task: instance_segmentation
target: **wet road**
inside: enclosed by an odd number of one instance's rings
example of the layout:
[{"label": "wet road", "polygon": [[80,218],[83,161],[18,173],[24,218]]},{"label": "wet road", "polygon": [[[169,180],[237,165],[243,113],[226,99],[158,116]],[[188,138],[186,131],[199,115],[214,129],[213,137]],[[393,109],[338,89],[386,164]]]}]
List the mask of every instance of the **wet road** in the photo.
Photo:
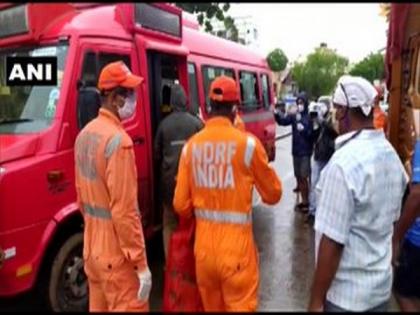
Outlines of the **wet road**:
[{"label": "wet road", "polygon": [[304,217],[301,213],[294,211],[296,196],[292,191],[296,184],[293,172],[293,166],[291,152],[291,136],[276,141],[276,159],[273,164],[283,184],[283,195],[281,201],[276,205],[271,207],[261,204],[255,207],[253,215],[254,223],[254,233],[260,256],[260,295],[259,311],[302,311],[306,309],[312,277],[314,261],[313,238],[313,229],[304,223]]},{"label": "wet road", "polygon": [[[270,207],[260,203],[255,207],[253,212],[254,232],[260,256],[260,296],[259,311],[305,311],[308,302],[314,267],[314,251],[313,230],[311,226],[305,224],[303,215],[294,211],[295,200],[296,196],[292,191],[295,186],[291,153],[291,137],[289,136],[276,141],[276,159],[273,164],[283,184],[283,197],[277,205]],[[160,312],[161,308],[163,289],[163,268],[164,262],[161,237],[158,237],[147,244],[149,262],[153,276],[153,285],[150,302],[151,310]],[[34,299],[32,294],[26,294],[19,297],[0,301],[0,311],[33,310],[43,310],[44,306]],[[279,127],[278,134],[285,134],[289,133],[289,128]],[[391,310],[398,310],[393,301]]]}]

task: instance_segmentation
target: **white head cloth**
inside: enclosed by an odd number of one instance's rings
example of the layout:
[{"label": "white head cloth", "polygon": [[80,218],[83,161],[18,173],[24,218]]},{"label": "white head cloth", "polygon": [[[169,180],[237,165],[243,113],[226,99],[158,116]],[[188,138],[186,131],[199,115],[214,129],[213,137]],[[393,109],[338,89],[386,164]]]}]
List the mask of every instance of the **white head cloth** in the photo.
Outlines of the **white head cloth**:
[{"label": "white head cloth", "polygon": [[360,107],[365,115],[368,116],[373,108],[374,104],[375,97],[377,96],[377,92],[373,85],[368,81],[361,77],[356,77],[348,75],[343,75],[338,81],[336,89],[333,95],[333,103],[339,105],[344,106],[348,106],[351,108]]}]

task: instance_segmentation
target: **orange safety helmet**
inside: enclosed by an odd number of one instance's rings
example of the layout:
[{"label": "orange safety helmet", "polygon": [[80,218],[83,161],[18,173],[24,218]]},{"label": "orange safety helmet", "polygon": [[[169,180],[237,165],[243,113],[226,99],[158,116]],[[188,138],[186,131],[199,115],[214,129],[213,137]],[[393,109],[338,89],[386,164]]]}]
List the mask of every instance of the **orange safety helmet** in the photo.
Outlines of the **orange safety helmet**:
[{"label": "orange safety helmet", "polygon": [[108,64],[103,68],[100,74],[98,82],[98,88],[101,90],[107,90],[112,89],[119,86],[124,88],[133,89],[143,82],[143,78],[139,76],[134,75],[125,64],[121,61],[117,61]]},{"label": "orange safety helmet", "polygon": [[226,76],[220,76],[213,80],[211,84],[209,94],[210,100],[217,101],[223,103],[230,103],[239,101],[238,91],[235,80],[233,78]]}]

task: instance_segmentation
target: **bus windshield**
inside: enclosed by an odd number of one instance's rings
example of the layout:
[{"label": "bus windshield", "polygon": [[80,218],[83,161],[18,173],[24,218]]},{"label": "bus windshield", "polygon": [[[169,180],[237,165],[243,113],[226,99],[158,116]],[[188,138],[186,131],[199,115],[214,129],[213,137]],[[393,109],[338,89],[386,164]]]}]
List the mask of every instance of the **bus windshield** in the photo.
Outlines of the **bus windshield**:
[{"label": "bus windshield", "polygon": [[[64,67],[68,49],[68,45],[63,43],[55,45],[34,47],[11,50],[0,50],[0,134],[19,134],[39,132],[49,127],[53,121],[59,97],[62,80],[64,72]],[[28,57],[43,56],[52,56],[57,57],[57,86],[6,86],[6,60],[7,56],[24,56]]]}]

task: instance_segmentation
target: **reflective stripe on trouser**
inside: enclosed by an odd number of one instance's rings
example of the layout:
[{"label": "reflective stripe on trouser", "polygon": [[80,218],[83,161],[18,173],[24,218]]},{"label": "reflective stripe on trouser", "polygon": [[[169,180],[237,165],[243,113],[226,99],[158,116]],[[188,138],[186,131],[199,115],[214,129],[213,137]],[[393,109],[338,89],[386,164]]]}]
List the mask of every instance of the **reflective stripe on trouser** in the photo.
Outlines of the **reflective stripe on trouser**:
[{"label": "reflective stripe on trouser", "polygon": [[97,207],[94,207],[87,204],[84,204],[83,207],[85,213],[92,217],[108,220],[112,219],[111,218],[111,213],[109,209]]},{"label": "reflective stripe on trouser", "polygon": [[222,223],[244,224],[248,224],[252,222],[252,217],[251,213],[244,213],[232,211],[208,210],[210,209],[196,209],[195,214],[196,218],[201,219]]}]

